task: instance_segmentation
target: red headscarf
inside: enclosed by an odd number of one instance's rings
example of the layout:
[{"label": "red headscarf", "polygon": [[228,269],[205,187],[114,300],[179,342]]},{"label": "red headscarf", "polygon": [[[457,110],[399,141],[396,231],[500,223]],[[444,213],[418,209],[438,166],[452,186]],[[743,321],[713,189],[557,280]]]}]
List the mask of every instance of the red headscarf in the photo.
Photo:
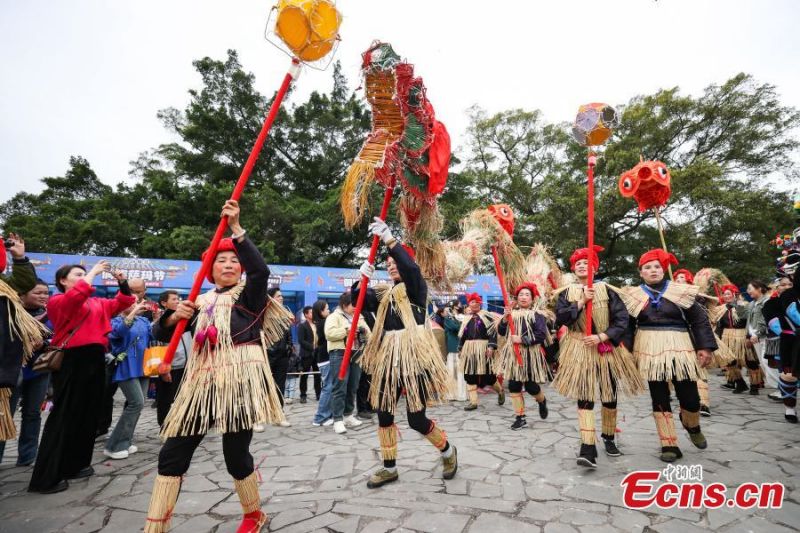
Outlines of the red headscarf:
[{"label": "red headscarf", "polygon": [[692,284],[694,281],[694,277],[691,271],[690,271],[686,269],[679,269],[674,272],[674,278],[677,278],[680,274],[684,275],[687,283]]},{"label": "red headscarf", "polygon": [[466,299],[468,304],[470,303],[474,300],[476,300],[481,304],[483,303],[481,295],[477,293],[469,293],[467,294],[466,295]]},{"label": "red headscarf", "polygon": [[7,252],[4,243],[4,239],[0,238],[0,273],[4,272],[7,266]]},{"label": "red headscarf", "polygon": [[720,287],[721,294],[728,290],[735,294],[739,294],[740,292],[739,288],[735,285],[733,284],[727,284]]},{"label": "red headscarf", "polygon": [[[224,238],[220,240],[219,245],[217,250],[217,254],[224,252],[231,251],[236,253],[236,249],[233,242],[232,238]],[[210,283],[214,284],[213,273],[213,261],[212,265],[207,274],[206,278]],[[201,255],[201,260],[204,259],[209,250],[207,250]],[[242,264],[242,272],[246,271]],[[238,252],[237,255],[238,258]]]},{"label": "red headscarf", "polygon": [[415,260],[416,256],[415,251],[412,247],[405,244],[402,244],[403,247],[408,254],[411,258],[411,259]]},{"label": "red headscarf", "polygon": [[535,284],[530,282],[524,282],[515,288],[514,293],[514,297],[516,298],[521,290],[525,289],[529,289],[531,293],[534,298],[540,296],[540,294]]},{"label": "red headscarf", "polygon": [[[574,251],[570,258],[570,266],[573,271],[578,260],[589,259],[589,249],[588,248],[579,248]],[[598,253],[604,250],[603,246],[594,245],[594,250],[592,254],[591,261],[594,270],[599,269],[599,258]]]},{"label": "red headscarf", "polygon": [[643,265],[652,261],[658,261],[664,270],[667,270],[669,265],[678,265],[678,261],[674,255],[659,248],[660,249],[653,249],[643,254],[639,260],[639,267],[643,266]]}]

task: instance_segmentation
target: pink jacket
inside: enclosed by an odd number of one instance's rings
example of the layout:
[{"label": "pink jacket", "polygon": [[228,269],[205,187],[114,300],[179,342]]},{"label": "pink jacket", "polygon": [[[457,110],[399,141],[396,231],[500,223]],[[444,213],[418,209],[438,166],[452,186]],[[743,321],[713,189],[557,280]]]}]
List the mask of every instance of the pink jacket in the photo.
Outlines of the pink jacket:
[{"label": "pink jacket", "polygon": [[80,325],[75,333],[69,341],[66,347],[73,348],[93,344],[108,346],[107,334],[111,331],[110,319],[121,311],[132,305],[136,300],[135,296],[117,293],[114,299],[91,297],[95,289],[82,279],[77,282],[75,286],[63,294],[57,294],[51,297],[46,308],[54,330],[53,346],[60,346],[76,326]]}]

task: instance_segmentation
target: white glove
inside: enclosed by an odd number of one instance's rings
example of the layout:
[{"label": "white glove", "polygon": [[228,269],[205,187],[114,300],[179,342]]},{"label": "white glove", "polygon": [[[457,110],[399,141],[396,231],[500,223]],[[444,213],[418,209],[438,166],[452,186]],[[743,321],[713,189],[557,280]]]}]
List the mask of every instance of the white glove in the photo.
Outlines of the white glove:
[{"label": "white glove", "polygon": [[375,267],[367,261],[364,261],[359,269],[360,273],[368,279],[372,279],[375,271]]},{"label": "white glove", "polygon": [[377,236],[381,238],[385,244],[394,239],[390,229],[386,223],[378,217],[374,217],[374,222],[369,225],[369,231],[371,235]]},{"label": "white glove", "polygon": [[108,364],[109,364],[116,359],[115,358],[114,355],[110,353],[106,353],[105,356],[105,363]]}]

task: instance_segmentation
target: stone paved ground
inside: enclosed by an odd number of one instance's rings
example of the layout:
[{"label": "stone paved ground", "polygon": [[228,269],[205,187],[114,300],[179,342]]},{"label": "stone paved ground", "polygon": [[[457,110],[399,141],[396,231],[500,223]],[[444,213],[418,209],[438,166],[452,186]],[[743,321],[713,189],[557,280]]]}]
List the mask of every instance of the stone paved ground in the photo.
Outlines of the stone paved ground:
[{"label": "stone paved ground", "polygon": [[[255,436],[252,449],[262,480],[261,491],[266,510],[272,517],[270,530],[291,533],[318,531],[377,533],[388,531],[451,532],[578,532],[643,531],[664,533],[705,531],[778,533],[797,530],[800,519],[800,445],[800,428],[783,422],[782,407],[762,396],[736,395],[720,390],[720,377],[713,377],[711,386],[714,417],[703,421],[710,446],[703,453],[693,448],[682,431],[679,436],[685,455],[682,464],[703,464],[705,482],[720,481],[731,487],[747,481],[764,482],[782,481],[787,488],[782,510],[675,510],[636,512],[622,506],[620,481],[626,473],[639,469],[661,469],[655,432],[646,395],[620,404],[619,443],[625,454],[618,458],[599,457],[599,469],[590,472],[574,465],[578,445],[575,407],[547,388],[551,416],[544,422],[531,412],[529,429],[517,432],[508,429],[513,418],[510,403],[497,407],[494,394],[481,396],[481,409],[466,414],[458,403],[432,409],[431,416],[441,422],[459,449],[460,469],[455,480],[443,482],[438,454],[400,418],[399,482],[377,490],[366,489],[365,480],[379,462],[374,422],[339,437],[329,428],[314,428],[309,424],[316,402],[286,406],[293,428],[272,428]],[[140,532],[156,470],[158,444],[154,409],[146,408],[135,436],[140,452],[125,461],[106,461],[99,442],[94,457],[95,477],[72,483],[67,492],[46,496],[25,493],[31,469],[13,467],[17,447],[11,443],[0,473],[0,532]],[[209,436],[198,450],[183,485],[172,526],[175,532],[235,532],[240,508],[224,463],[219,436]]]}]

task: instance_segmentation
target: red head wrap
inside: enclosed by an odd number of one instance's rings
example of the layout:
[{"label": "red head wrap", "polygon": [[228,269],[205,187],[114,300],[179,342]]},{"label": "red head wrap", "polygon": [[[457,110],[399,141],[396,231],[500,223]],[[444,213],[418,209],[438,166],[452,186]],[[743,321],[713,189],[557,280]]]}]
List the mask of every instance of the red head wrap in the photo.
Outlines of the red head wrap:
[{"label": "red head wrap", "polygon": [[687,283],[692,284],[694,281],[694,277],[691,271],[690,271],[686,269],[679,269],[674,272],[674,278],[677,278],[680,274],[684,275]]},{"label": "red head wrap", "polygon": [[[218,248],[216,253],[218,254],[222,252],[232,251],[232,252],[236,253],[236,249],[233,242],[232,238],[224,238],[220,240]],[[206,278],[210,283],[214,284],[213,273],[213,261],[212,265],[207,274]],[[202,254],[201,259],[204,259],[209,250],[207,250]],[[242,266],[242,272],[246,271],[245,270],[243,264]],[[238,252],[237,255],[238,258]]]},{"label": "red head wrap", "polygon": [[530,282],[525,282],[516,287],[514,291],[514,297],[516,298],[521,290],[526,289],[530,290],[531,293],[534,298],[540,296],[538,289],[534,283]]},{"label": "red head wrap", "polygon": [[740,292],[739,288],[736,285],[732,284],[727,284],[720,287],[720,289],[721,293],[725,293],[724,292],[729,290],[733,293],[735,294],[739,294]]},{"label": "red head wrap", "polygon": [[7,252],[4,243],[4,239],[0,238],[0,273],[4,272],[6,268],[7,264]]},{"label": "red head wrap", "polygon": [[674,255],[659,248],[660,249],[653,249],[643,254],[639,260],[639,267],[643,266],[643,265],[652,261],[658,261],[664,270],[667,270],[669,265],[678,265],[678,261]]},{"label": "red head wrap", "polygon": [[412,247],[405,244],[401,244],[410,257],[415,261],[416,257],[415,251]]},{"label": "red head wrap", "polygon": [[470,293],[466,294],[466,300],[468,304],[475,300],[479,302],[481,304],[483,303],[481,295],[477,293]]},{"label": "red head wrap", "polygon": [[[570,266],[573,271],[578,260],[589,259],[589,248],[579,248],[574,251],[570,258]],[[595,271],[599,268],[599,258],[598,253],[604,250],[603,246],[594,245],[594,250],[592,254],[591,262]]]}]

